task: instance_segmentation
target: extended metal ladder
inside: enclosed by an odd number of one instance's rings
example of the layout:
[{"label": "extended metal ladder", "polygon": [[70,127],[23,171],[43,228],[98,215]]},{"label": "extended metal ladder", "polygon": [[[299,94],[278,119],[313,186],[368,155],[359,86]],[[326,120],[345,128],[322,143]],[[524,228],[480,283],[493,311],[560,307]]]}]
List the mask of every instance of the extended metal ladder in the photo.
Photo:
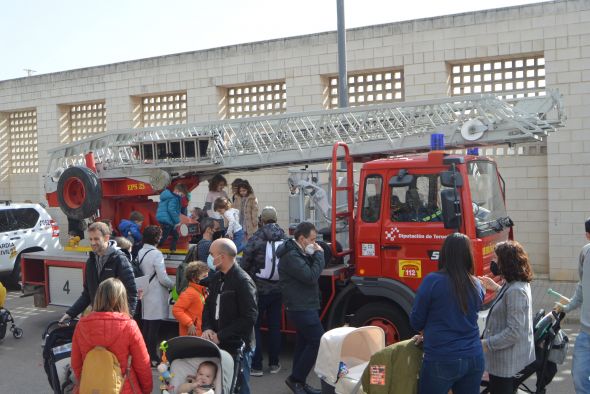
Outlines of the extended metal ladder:
[{"label": "extended metal ladder", "polygon": [[52,150],[48,175],[52,176],[71,165],[83,165],[85,153],[92,152],[101,178],[117,177],[137,169],[156,168],[171,173],[201,172],[206,173],[238,169],[245,170],[300,163],[331,160],[333,143],[343,142],[348,145],[352,156],[380,154],[398,154],[427,150],[430,145],[430,135],[434,133],[445,134],[446,147],[453,148],[510,144],[539,140],[565,123],[560,93],[549,90],[545,96],[522,99],[514,104],[491,95],[459,96],[427,101],[398,103],[255,118],[229,120],[183,125],[156,127],[109,132]]}]

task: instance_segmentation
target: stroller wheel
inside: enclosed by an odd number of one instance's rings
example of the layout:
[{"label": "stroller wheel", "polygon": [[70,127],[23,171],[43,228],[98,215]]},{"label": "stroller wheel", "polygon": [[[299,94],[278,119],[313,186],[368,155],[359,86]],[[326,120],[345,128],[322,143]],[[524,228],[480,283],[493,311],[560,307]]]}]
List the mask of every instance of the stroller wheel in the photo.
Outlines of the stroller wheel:
[{"label": "stroller wheel", "polygon": [[13,335],[15,339],[19,339],[22,338],[23,334],[23,330],[20,328],[15,327],[13,331]]}]

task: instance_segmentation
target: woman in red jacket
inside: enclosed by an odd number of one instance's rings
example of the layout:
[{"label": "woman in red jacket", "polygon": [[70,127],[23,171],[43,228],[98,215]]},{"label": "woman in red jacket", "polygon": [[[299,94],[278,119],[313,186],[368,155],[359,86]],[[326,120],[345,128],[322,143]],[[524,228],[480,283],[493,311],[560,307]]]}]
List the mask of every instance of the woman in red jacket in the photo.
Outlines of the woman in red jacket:
[{"label": "woman in red jacket", "polygon": [[153,386],[149,357],[144,340],[136,323],[129,314],[126,291],[121,281],[115,278],[109,278],[101,283],[98,288],[93,305],[93,312],[79,321],[74,332],[71,356],[71,365],[78,382],[81,378],[83,362],[88,352],[98,346],[104,347],[116,356],[121,367],[121,373],[125,377],[129,354],[131,358],[131,366],[129,374],[124,383],[122,393],[151,393]]},{"label": "woman in red jacket", "polygon": [[210,268],[205,263],[198,261],[194,261],[189,263],[185,271],[185,275],[189,285],[180,295],[173,307],[172,313],[179,323],[179,336],[189,335],[194,336],[201,336],[202,314],[206,296],[207,296],[206,288],[198,283],[203,279],[207,277]]}]

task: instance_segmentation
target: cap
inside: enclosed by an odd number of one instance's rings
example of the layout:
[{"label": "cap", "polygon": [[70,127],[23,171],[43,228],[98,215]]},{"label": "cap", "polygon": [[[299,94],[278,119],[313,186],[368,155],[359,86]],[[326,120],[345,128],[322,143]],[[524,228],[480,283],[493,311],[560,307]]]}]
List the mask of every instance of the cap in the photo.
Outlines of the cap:
[{"label": "cap", "polygon": [[266,223],[272,221],[277,222],[277,213],[275,208],[271,206],[268,206],[263,208],[261,212],[260,217],[263,223]]}]

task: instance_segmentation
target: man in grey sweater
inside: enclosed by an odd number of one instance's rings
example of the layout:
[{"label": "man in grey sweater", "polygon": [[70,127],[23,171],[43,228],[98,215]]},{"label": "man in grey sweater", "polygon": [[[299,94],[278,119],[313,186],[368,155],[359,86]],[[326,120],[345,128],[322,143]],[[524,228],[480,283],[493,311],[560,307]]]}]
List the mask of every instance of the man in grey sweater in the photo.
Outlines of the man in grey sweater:
[{"label": "man in grey sweater", "polygon": [[[572,372],[576,393],[590,393],[590,265],[590,243],[587,243],[582,249],[579,259],[579,272],[580,280],[577,285],[575,293],[570,302],[566,305],[558,309],[562,309],[566,313],[577,308],[581,308],[581,315],[580,317],[581,329],[575,343],[573,359]],[[590,241],[590,217],[585,222],[586,237]],[[586,263],[587,269],[583,270]]]}]

